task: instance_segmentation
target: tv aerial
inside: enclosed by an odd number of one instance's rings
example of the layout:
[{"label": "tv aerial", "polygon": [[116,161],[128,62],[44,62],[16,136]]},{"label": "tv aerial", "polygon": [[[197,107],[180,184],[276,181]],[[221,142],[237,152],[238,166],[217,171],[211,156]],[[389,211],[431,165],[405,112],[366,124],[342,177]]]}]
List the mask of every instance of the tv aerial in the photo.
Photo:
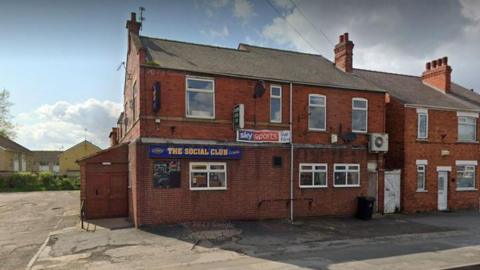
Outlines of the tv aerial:
[{"label": "tv aerial", "polygon": [[144,7],[140,6],[139,8],[140,14],[140,21],[141,25],[140,26],[140,30],[142,30],[143,22],[145,21],[145,17],[143,16],[143,12],[144,13],[146,9]]}]

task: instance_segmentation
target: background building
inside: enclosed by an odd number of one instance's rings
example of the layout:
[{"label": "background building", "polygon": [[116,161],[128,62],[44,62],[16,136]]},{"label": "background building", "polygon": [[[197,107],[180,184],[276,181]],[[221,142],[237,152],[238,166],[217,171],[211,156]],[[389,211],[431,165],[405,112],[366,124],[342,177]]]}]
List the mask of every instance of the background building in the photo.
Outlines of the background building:
[{"label": "background building", "polygon": [[31,151],[25,147],[5,137],[0,136],[0,172],[24,172],[32,170],[32,165],[33,155]]},{"label": "background building", "polygon": [[33,162],[32,171],[35,172],[49,172],[54,174],[58,174],[60,172],[59,159],[60,153],[61,155],[63,151],[32,151],[33,155]]},{"label": "background building", "polygon": [[75,145],[64,151],[59,156],[59,171],[61,175],[76,176],[80,176],[80,168],[77,161],[85,157],[93,154],[101,150],[101,148],[86,140]]}]

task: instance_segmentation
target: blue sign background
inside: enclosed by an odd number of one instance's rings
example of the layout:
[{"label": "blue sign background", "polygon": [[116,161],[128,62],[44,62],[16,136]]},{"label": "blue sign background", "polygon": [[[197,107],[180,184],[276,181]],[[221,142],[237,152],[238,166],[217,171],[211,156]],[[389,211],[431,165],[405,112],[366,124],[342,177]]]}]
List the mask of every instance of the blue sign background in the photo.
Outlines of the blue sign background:
[{"label": "blue sign background", "polygon": [[238,147],[225,146],[209,145],[174,145],[163,144],[159,145],[149,145],[149,158],[193,158],[216,159],[241,159],[241,149]]}]

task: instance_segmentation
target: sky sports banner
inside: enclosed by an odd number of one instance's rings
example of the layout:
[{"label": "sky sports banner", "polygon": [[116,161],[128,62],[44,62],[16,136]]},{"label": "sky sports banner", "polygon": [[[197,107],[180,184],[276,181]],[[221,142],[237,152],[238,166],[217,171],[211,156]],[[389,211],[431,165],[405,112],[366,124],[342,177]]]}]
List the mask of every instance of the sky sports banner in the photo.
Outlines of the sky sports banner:
[{"label": "sky sports banner", "polygon": [[238,147],[225,146],[209,145],[173,145],[162,144],[158,145],[149,145],[149,158],[194,158],[217,159],[241,159],[241,149]]},{"label": "sky sports banner", "polygon": [[237,131],[237,141],[241,142],[260,143],[289,143],[291,139],[290,131],[286,130],[257,130],[241,129]]}]

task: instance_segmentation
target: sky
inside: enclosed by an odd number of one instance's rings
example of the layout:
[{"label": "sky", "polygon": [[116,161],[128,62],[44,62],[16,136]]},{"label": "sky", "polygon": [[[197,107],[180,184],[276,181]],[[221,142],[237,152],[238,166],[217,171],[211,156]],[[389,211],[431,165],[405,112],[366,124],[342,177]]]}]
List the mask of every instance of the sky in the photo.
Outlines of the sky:
[{"label": "sky", "polygon": [[241,43],[320,54],[333,61],[333,47],[341,33],[348,32],[354,43],[354,67],[415,75],[421,75],[427,61],[447,56],[453,69],[452,80],[469,89],[480,90],[480,0],[457,0],[453,1],[433,0],[418,1],[358,0],[344,1],[262,0],[122,1],[75,1],[59,0],[13,1],[0,0],[0,89],[8,89],[14,104],[11,111],[12,120],[16,127],[16,141],[33,150],[53,150],[66,149],[86,138],[103,148],[108,147],[108,134],[121,112],[124,70],[120,65],[126,58],[127,38],[125,24],[131,12],[138,12],[140,6],[146,7],[141,35],[235,48]]}]

